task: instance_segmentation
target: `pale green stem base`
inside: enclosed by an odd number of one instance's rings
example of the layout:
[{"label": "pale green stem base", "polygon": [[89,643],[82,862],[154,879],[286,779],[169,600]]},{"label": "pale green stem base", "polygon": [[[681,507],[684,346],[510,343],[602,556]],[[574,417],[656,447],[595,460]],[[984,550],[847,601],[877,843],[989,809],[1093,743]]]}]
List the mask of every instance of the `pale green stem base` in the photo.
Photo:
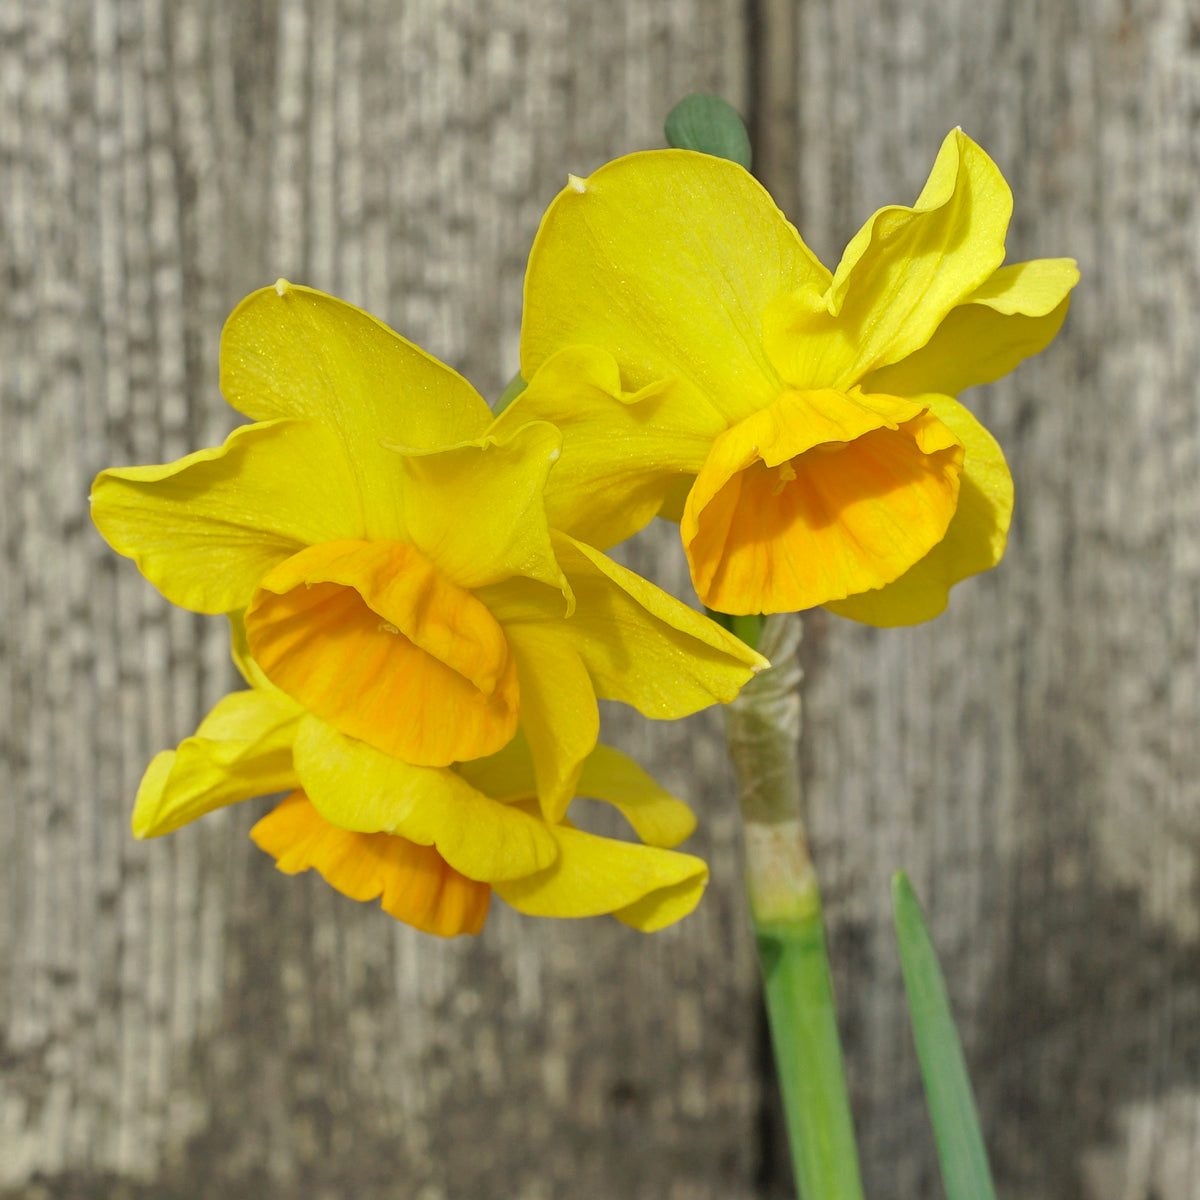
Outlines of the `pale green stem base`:
[{"label": "pale green stem base", "polygon": [[801,634],[798,616],[769,617],[757,647],[774,663],[773,669],[756,677],[726,709],[730,753],[735,766],[744,821],[746,877],[766,995],[767,1008],[800,1200],[863,1200],[818,889],[802,822],[798,756],[800,723],[798,646]]}]

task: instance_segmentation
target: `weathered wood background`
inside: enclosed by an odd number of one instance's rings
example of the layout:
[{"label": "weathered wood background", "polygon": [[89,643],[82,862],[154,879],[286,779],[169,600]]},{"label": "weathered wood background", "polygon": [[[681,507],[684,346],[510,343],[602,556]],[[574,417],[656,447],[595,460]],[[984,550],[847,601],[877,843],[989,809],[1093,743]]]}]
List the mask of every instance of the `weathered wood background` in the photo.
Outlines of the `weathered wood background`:
[{"label": "weathered wood background", "polygon": [[[215,387],[222,318],[243,294],[282,275],[335,292],[377,313],[495,394],[515,366],[522,265],[541,210],[564,180],[624,151],[659,144],[664,111],[690,89],[718,90],[751,115],[762,175],[827,262],[875,206],[914,198],[945,130],[960,123],[996,157],[1017,193],[1012,256],[1076,254],[1085,275],[1061,342],[974,402],[1010,453],[1020,496],[1007,563],[957,592],[948,616],[914,631],[876,632],[818,615],[806,627],[806,783],[828,910],[869,1193],[880,1200],[940,1195],[890,933],[888,875],[905,864],[926,902],[950,977],[1003,1195],[1028,1200],[1167,1200],[1200,1195],[1200,351],[1200,17],[1187,0],[976,3],[971,0],[606,0],[182,0],[8,0],[0,6],[0,461],[3,465],[0,732],[7,769],[0,817],[0,1198],[552,1200],[744,1200],[787,1195],[737,867],[737,831],[716,714],[671,727],[614,721],[619,738],[700,807],[714,884],[696,916],[649,940],[611,922],[539,923],[497,911],[481,939],[438,943],[335,895],[316,878],[284,879],[245,837],[261,806],[247,805],[146,845],[128,835],[131,796],[150,753],[183,737],[232,680],[217,624],[171,610],[89,527],[84,495],[100,466],[167,459],[219,439],[232,421]],[[639,566],[680,582],[679,558],[667,531],[631,552]]]}]

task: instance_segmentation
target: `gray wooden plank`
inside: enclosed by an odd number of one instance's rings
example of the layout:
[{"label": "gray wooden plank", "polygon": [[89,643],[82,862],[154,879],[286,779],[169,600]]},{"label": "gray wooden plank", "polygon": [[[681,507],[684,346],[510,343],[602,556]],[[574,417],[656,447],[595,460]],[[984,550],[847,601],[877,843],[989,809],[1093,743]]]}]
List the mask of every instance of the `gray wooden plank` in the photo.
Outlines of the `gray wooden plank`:
[{"label": "gray wooden plank", "polygon": [[[701,807],[714,884],[702,910],[681,927],[648,940],[612,923],[540,924],[497,911],[481,939],[440,944],[337,896],[317,879],[283,879],[245,837],[261,804],[217,814],[166,839],[138,845],[127,832],[133,789],[151,752],[179,740],[232,681],[216,624],[172,610],[90,530],[83,501],[92,473],[108,463],[159,461],[218,440],[233,421],[216,392],[217,338],[225,314],[244,293],[284,274],[362,303],[495,394],[515,365],[523,260],[542,209],[570,171],[585,173],[615,153],[660,142],[660,118],[677,95],[707,87],[744,103],[748,84],[743,6],[729,0],[543,5],[452,0],[262,0],[255,4],[121,0],[50,0],[0,9],[0,184],[6,281],[2,338],[3,740],[13,779],[0,810],[1,895],[0,1196],[27,1197],[552,1196],[740,1197],[754,1194],[760,1096],[755,974],[740,898],[729,784],[715,714],[665,729],[612,720],[617,736]],[[663,574],[680,583],[679,554],[666,550]],[[630,552],[643,564],[658,556],[654,544]]]},{"label": "gray wooden plank", "polygon": [[[149,753],[181,736],[230,682],[221,638],[205,622],[171,611],[90,532],[79,504],[93,470],[109,462],[158,460],[219,439],[231,419],[215,395],[216,334],[240,294],[283,273],[363,302],[495,393],[514,362],[521,266],[539,212],[563,176],[654,141],[667,102],[695,85],[762,99],[764,172],[827,260],[875,205],[913,197],[942,134],[960,122],[997,157],[1017,192],[1013,255],[1076,253],[1086,277],[1060,345],[972,402],[1008,448],[1021,492],[1008,563],[957,593],[949,615],[921,631],[871,633],[822,616],[808,621],[807,774],[872,1195],[907,1196],[936,1189],[886,913],[887,873],[906,864],[931,911],[977,1076],[1003,1188],[1036,1198],[1191,1194],[1200,1114],[1196,892],[1197,544],[1195,351],[1197,40],[1184,0],[1131,14],[1118,6],[756,5],[758,50],[798,46],[796,115],[785,84],[750,80],[741,6],[700,0],[652,6],[306,3],[55,3],[0,8],[0,166],[5,274],[1,399],[0,737],[13,781],[0,808],[1,1022],[0,1183],[8,1195],[476,1195],[752,1195],[758,1163],[753,972],[738,895],[734,822],[716,723],[617,730],[677,788],[700,796],[715,883],[701,913],[653,942],[613,929],[495,920],[478,944],[441,946],[336,898],[318,882],[279,879],[244,837],[252,813],[217,815],[164,841],[138,846],[126,834],[129,798]],[[681,581],[676,549],[651,542],[629,551],[633,562]],[[790,184],[780,122],[795,120],[800,167]]]},{"label": "gray wooden plank", "polygon": [[967,397],[1008,451],[1019,500],[1007,561],[988,577],[962,586],[942,619],[918,630],[872,632],[823,615],[807,622],[806,780],[846,1021],[869,1193],[880,1197],[935,1194],[936,1166],[919,1097],[888,913],[888,873],[905,865],[927,905],[962,1023],[1002,1193],[1095,1200],[1194,1195],[1200,1185],[1200,956],[1197,951],[1200,764],[1197,755],[1198,504],[1197,281],[1200,276],[1200,40],[1194,7],[1181,0],[1152,5],[818,2],[799,6],[799,227],[828,262],[876,206],[914,199],[944,132],[961,123],[1000,163],[1017,196],[1009,258],[1075,254],[1084,276],[1060,343],[1008,379]]}]

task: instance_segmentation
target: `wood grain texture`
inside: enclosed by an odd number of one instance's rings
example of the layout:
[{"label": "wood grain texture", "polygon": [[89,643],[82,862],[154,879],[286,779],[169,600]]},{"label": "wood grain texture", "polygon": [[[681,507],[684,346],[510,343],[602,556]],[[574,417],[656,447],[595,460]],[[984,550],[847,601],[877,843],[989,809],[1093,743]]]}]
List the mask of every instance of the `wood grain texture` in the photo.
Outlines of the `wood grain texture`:
[{"label": "wood grain texture", "polygon": [[1084,275],[1060,342],[1007,380],[966,397],[1007,449],[1019,500],[1007,560],[995,573],[959,588],[945,617],[918,630],[873,632],[824,615],[807,622],[806,778],[818,866],[825,881],[870,1195],[937,1195],[936,1172],[904,1010],[887,906],[889,872],[906,866],[931,915],[976,1078],[1001,1193],[1033,1200],[1131,1200],[1196,1195],[1200,1186],[1200,759],[1197,633],[1200,613],[1200,353],[1196,335],[1200,270],[1200,21],[1185,0],[1144,5],[818,1],[799,7],[799,227],[828,262],[876,206],[914,200],[945,131],[959,123],[995,157],[1016,193],[1009,259],[1074,254]]},{"label": "wood grain texture", "polygon": [[[819,614],[806,622],[806,788],[831,927],[868,1188],[880,1200],[939,1194],[886,908],[890,870],[905,865],[926,904],[962,1023],[1003,1193],[1035,1200],[1142,1200],[1193,1195],[1200,1186],[1200,661],[1200,434],[1196,298],[1200,281],[1200,27],[1185,0],[1005,5],[877,0],[614,0],[613,4],[358,0],[8,0],[0,5],[0,500],[0,745],[9,772],[0,814],[0,1198],[153,1200],[611,1197],[722,1200],[787,1194],[762,1063],[754,968],[741,901],[728,773],[715,714],[665,727],[608,714],[615,738],[698,806],[714,880],[700,913],[650,940],[608,922],[540,923],[497,912],[482,939],[441,944],[337,896],[317,879],[280,877],[245,836],[261,806],[240,806],[149,844],[128,835],[130,799],[149,755],[183,736],[232,681],[221,630],[170,607],[90,529],[83,497],[102,465],[164,460],[219,440],[233,419],[216,392],[217,336],[235,301],[279,275],[327,289],[374,311],[495,395],[515,365],[523,261],[540,213],[563,179],[635,147],[658,144],[665,109],[686,91],[707,87],[751,109],[762,174],[827,262],[877,205],[914,198],[943,133],[959,122],[995,156],[1017,193],[1011,257],[1075,253],[1085,276],[1062,340],[1043,358],[969,399],[1008,450],[1020,492],[1009,558],[996,573],[959,589],[945,618],[920,630],[871,632]],[[685,580],[678,548],[664,529],[630,547],[627,559],[670,584]]]},{"label": "wood grain texture", "polygon": [[224,317],[241,295],[282,275],[338,293],[382,316],[495,395],[515,367],[523,263],[541,211],[567,178],[629,148],[661,144],[661,118],[675,97],[701,87],[745,103],[746,63],[741,5],[718,0],[549,5],[474,2],[52,0],[0,9],[0,190],[3,225],[3,685],[0,729],[11,777],[0,807],[0,1028],[0,1195],[10,1197],[459,1197],[533,1199],[566,1194],[694,1199],[752,1196],[758,1170],[759,1038],[754,967],[737,880],[736,830],[716,715],[655,731],[615,718],[615,734],[709,815],[697,849],[712,859],[715,884],[701,914],[652,940],[609,921],[542,923],[497,911],[482,939],[440,943],[337,896],[317,878],[284,879],[245,837],[262,804],[221,812],[169,838],[138,845],[127,831],[132,794],[149,755],[183,737],[233,680],[221,629],[171,608],[90,529],[85,500],[92,473],[107,464],[161,461],[219,440],[234,419],[217,392],[217,341]]}]

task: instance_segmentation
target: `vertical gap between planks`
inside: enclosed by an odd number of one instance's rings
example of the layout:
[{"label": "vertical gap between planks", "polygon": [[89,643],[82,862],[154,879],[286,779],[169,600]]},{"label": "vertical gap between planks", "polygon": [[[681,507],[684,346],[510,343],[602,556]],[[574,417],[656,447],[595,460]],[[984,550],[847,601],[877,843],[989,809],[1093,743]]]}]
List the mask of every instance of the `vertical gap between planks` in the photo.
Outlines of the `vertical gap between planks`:
[{"label": "vertical gap between planks", "polygon": [[[747,54],[749,68],[747,121],[752,145],[754,173],[792,223],[798,224],[798,151],[797,6],[794,0],[747,0],[745,11]],[[761,1096],[758,1112],[758,1167],[755,1178],[757,1194],[769,1200],[793,1195],[792,1170],[765,1009],[761,1001],[757,1028],[758,1048],[756,1058]]]},{"label": "vertical gap between planks", "polygon": [[748,121],[752,143],[754,172],[792,223],[798,224],[797,150],[798,138],[797,21],[796,0],[747,0],[746,11],[750,73],[749,88],[750,112]]}]

